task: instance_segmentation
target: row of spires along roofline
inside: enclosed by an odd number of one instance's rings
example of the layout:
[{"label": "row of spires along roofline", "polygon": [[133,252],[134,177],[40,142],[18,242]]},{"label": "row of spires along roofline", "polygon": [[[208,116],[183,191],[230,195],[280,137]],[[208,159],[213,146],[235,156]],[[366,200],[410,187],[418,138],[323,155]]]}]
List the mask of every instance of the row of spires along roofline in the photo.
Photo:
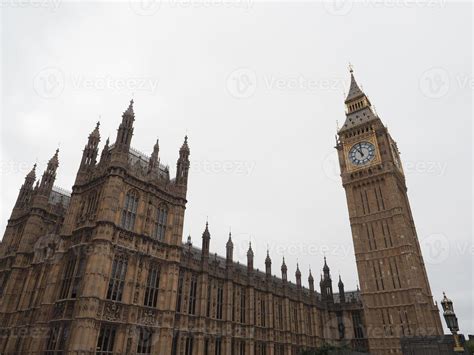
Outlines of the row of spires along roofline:
[{"label": "row of spires along roofline", "polygon": [[[56,173],[59,166],[59,148],[57,148],[54,154],[49,160],[41,178],[37,180],[38,163],[34,163],[31,170],[26,174],[25,181],[33,186],[36,181],[35,189],[39,187],[41,182],[44,178],[45,174],[49,176],[51,180],[49,189],[53,189],[53,185],[56,178]],[[169,165],[162,164],[159,159],[159,141],[157,138],[150,156],[137,149],[132,147],[129,144],[128,149],[129,153],[134,155],[138,158],[146,161],[150,163],[152,159],[156,159],[156,166],[163,171],[169,171]],[[83,153],[88,149],[95,150],[95,159],[98,155],[98,145],[100,141],[100,121],[98,121],[88,137],[88,142],[85,147]],[[187,157],[189,154],[188,136],[186,135],[183,143],[179,150],[180,156],[179,161],[182,156]],[[122,122],[119,127],[122,126],[126,118],[132,117],[134,121],[133,100],[131,100],[129,106],[122,116]],[[106,150],[109,152],[113,149],[117,142],[110,144],[110,138],[107,138],[102,150],[102,156]],[[55,191],[69,197],[71,192],[64,188],[54,185]],[[133,132],[133,126],[131,128]]]},{"label": "row of spires along roofline", "polygon": [[[165,165],[160,162],[159,155],[160,149],[159,142],[159,138],[156,138],[150,154],[144,153],[143,151],[131,146],[131,141],[134,129],[133,124],[135,120],[135,115],[133,106],[135,101],[131,99],[128,108],[122,113],[122,120],[117,130],[117,136],[115,142],[110,143],[110,135],[107,139],[102,150],[102,152],[106,149],[111,150],[116,147],[121,146],[125,144],[128,152],[143,160],[149,161],[155,158],[163,169],[169,169],[169,165]],[[94,129],[89,135],[88,143],[86,144],[85,151],[88,147],[98,149],[98,144],[101,138],[100,133],[100,121],[98,121]],[[183,152],[185,156],[189,156],[190,151],[188,143],[188,137],[186,133],[183,142],[179,150],[181,156]]]},{"label": "row of spires along roofline", "polygon": [[[263,268],[262,272],[259,268],[253,269],[254,253],[251,241],[249,241],[247,252],[247,266],[239,261],[233,259],[233,252],[234,244],[232,238],[232,232],[230,231],[228,235],[228,239],[226,243],[226,256],[224,257],[216,253],[210,255],[210,243],[211,235],[209,229],[209,223],[207,222],[202,237],[202,246],[200,247],[193,245],[191,235],[188,235],[186,243],[183,243],[185,248],[192,249],[201,253],[201,258],[206,257],[210,260],[214,259],[215,261],[219,262],[223,265],[231,263],[240,267],[248,270],[251,263],[251,272],[259,273],[263,275],[267,274],[267,267],[271,266],[272,262],[268,246]],[[320,270],[320,283],[326,281],[332,282],[331,275],[326,256],[324,256],[324,262],[322,267]],[[270,272],[270,276],[289,283],[292,284],[291,280],[288,279],[288,268],[285,260],[285,256],[282,256],[281,271],[281,278]],[[302,286],[301,281],[302,274],[297,260],[295,274],[295,284]],[[310,265],[308,275],[308,284],[311,289],[311,283],[314,283],[315,279]],[[345,287],[340,274],[339,274],[337,283],[338,287]],[[231,253],[229,253],[229,249],[233,249]],[[359,289],[357,285],[357,292]]]}]

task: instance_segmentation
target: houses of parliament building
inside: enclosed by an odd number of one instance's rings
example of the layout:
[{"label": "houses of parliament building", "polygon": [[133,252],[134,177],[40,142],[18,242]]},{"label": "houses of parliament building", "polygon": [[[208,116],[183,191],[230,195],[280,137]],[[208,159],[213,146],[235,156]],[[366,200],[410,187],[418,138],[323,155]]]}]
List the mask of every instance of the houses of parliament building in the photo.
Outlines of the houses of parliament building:
[{"label": "houses of parliament building", "polygon": [[41,179],[36,179],[36,166],[28,173],[20,190],[0,246],[0,354],[150,354],[173,355],[298,355],[301,351],[329,344],[377,354],[401,354],[399,338],[427,334],[442,334],[439,312],[433,300],[408,200],[404,174],[396,143],[379,117],[372,109],[369,99],[357,84],[351,69],[351,85],[346,101],[346,121],[338,133],[337,146],[343,186],[346,194],[361,290],[346,291],[340,276],[334,285],[326,258],[318,289],[310,272],[308,276],[308,288],[302,286],[302,272],[296,267],[295,283],[289,281],[284,258],[281,267],[281,277],[276,277],[269,254],[264,261],[265,271],[258,271],[251,244],[248,248],[246,265],[234,262],[232,235],[228,236],[225,257],[211,252],[211,228],[205,224],[200,248],[182,240],[190,162],[190,150],[187,137],[180,148],[175,177],[160,161],[158,141],[149,157],[131,147],[135,117],[132,100],[124,113],[114,143],[106,141],[99,155],[99,123],[89,135],[71,194],[54,186],[59,160],[57,151],[49,161]]}]

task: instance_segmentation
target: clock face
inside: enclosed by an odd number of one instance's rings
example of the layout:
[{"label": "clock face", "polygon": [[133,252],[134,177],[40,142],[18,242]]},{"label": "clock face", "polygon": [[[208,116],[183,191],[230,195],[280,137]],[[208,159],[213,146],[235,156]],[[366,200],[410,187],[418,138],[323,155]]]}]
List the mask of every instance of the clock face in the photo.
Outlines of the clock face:
[{"label": "clock face", "polygon": [[367,164],[375,158],[375,147],[372,143],[366,142],[360,142],[351,147],[349,154],[349,159],[354,165],[361,166]]}]

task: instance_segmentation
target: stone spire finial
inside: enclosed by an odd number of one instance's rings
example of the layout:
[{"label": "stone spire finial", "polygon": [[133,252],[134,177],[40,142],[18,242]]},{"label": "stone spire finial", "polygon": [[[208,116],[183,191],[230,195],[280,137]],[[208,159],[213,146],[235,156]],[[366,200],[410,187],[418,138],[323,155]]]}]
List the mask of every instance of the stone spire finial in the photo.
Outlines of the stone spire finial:
[{"label": "stone spire finial", "polygon": [[206,220],[206,224],[205,229],[202,235],[202,257],[204,258],[208,258],[209,254],[210,246],[210,238],[209,225],[207,221]]},{"label": "stone spire finial", "polygon": [[271,259],[269,255],[269,250],[267,247],[267,253],[265,261],[266,273],[266,274],[268,277],[271,276],[271,263],[272,265]]},{"label": "stone spire finial", "polygon": [[296,284],[298,288],[300,288],[302,284],[301,283],[301,272],[299,268],[299,264],[297,262],[297,266],[295,274],[296,280]]},{"label": "stone spire finial", "polygon": [[285,258],[283,257],[282,261],[281,270],[282,276],[282,280],[285,282],[287,282],[287,267],[285,262]]},{"label": "stone spire finial", "polygon": [[134,117],[135,115],[134,116],[134,111],[133,106],[134,102],[133,97],[130,101],[129,105],[127,109],[124,113],[124,115],[126,115]]},{"label": "stone spire finial", "polygon": [[25,180],[32,181],[32,184],[36,179],[36,170],[37,164],[35,163],[32,168],[31,170],[26,176]]},{"label": "stone spire finial", "polygon": [[227,265],[231,265],[232,264],[233,256],[233,246],[234,248],[233,242],[231,236],[231,232],[229,232],[229,236],[228,240],[226,244],[226,257]]},{"label": "stone spire finial", "polygon": [[311,268],[309,268],[309,272],[308,281],[309,287],[311,292],[314,292],[314,279],[312,275]]},{"label": "stone spire finial", "polygon": [[251,242],[249,242],[249,248],[247,254],[247,265],[248,271],[253,271],[253,267],[254,253],[252,249]]}]

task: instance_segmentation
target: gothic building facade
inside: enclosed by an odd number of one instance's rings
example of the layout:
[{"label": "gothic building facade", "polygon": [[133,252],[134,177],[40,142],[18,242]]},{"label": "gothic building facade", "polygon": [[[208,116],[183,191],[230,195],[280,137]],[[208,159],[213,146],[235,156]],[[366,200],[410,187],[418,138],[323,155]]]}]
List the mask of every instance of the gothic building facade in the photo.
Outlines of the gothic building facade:
[{"label": "gothic building facade", "polygon": [[171,179],[169,169],[160,162],[158,141],[149,158],[131,147],[135,116],[132,101],[122,117],[115,143],[106,142],[99,157],[99,123],[89,136],[71,194],[55,187],[54,183],[59,162],[57,150],[49,162],[41,180],[36,183],[35,167],[26,177],[8,223],[0,249],[0,315],[1,323],[0,354],[183,354],[288,355],[326,343],[346,344],[354,348],[366,348],[363,307],[358,291],[345,292],[343,283],[339,278],[338,291],[334,293],[329,267],[325,261],[319,292],[315,289],[313,275],[309,274],[309,288],[303,288],[301,272],[297,267],[295,284],[289,281],[284,260],[281,269],[281,279],[273,275],[270,255],[265,259],[265,273],[254,268],[254,254],[249,245],[247,266],[233,261],[233,241],[229,234],[225,257],[210,254],[210,232],[207,223],[203,234],[201,248],[193,247],[190,241],[182,243],[188,177],[190,164],[187,136],[180,150],[175,177]]},{"label": "gothic building facade", "polygon": [[58,152],[51,158],[41,179],[36,182],[36,165],[25,178],[0,245],[0,354],[48,354],[291,355],[326,344],[341,345],[378,354],[400,353],[400,337],[426,330],[438,334],[441,328],[437,307],[433,303],[408,202],[404,177],[396,146],[385,127],[371,109],[369,100],[358,87],[352,74],[351,88],[346,104],[348,109],[346,122],[340,131],[337,147],[340,159],[343,184],[346,190],[361,290],[345,291],[340,276],[335,293],[329,267],[325,259],[318,291],[310,270],[307,288],[302,286],[302,274],[297,265],[294,283],[289,280],[285,260],[281,265],[281,277],[274,276],[270,254],[264,261],[264,272],[255,267],[254,254],[249,244],[246,265],[234,261],[232,235],[228,236],[225,257],[210,252],[211,233],[206,222],[200,248],[193,246],[190,240],[183,242],[183,230],[190,163],[190,151],[186,137],[179,151],[175,178],[171,178],[169,168],[160,162],[158,140],[149,158],[131,147],[135,117],[132,101],[122,116],[115,143],[106,142],[99,156],[99,123],[89,136],[71,193],[55,187],[54,183],[59,163]]}]

